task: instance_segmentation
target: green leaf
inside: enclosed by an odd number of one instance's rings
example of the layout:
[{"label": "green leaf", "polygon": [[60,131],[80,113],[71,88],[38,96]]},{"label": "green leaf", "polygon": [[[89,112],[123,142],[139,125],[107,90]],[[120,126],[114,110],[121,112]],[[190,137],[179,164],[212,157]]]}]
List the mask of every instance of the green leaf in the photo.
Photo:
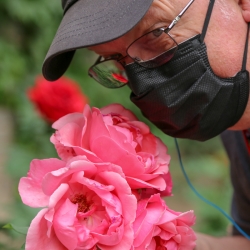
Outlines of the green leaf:
[{"label": "green leaf", "polygon": [[20,250],[25,249],[25,243],[24,243],[21,248],[22,249]]},{"label": "green leaf", "polygon": [[22,227],[13,225],[9,223],[3,226],[4,229],[8,229],[16,231],[18,233],[26,235],[28,230],[28,227]]}]

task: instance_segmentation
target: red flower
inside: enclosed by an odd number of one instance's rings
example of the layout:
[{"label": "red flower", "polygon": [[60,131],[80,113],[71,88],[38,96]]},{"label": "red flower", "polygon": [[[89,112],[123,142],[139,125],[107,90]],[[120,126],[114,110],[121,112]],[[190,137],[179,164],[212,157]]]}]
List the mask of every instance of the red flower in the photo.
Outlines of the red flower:
[{"label": "red flower", "polygon": [[48,121],[52,123],[68,113],[77,112],[82,112],[85,105],[88,101],[86,96],[82,93],[77,83],[66,77],[63,77],[56,81],[52,82],[45,80],[42,76],[38,76],[33,87],[28,90],[27,94],[29,98],[34,104],[38,110],[41,115]]}]

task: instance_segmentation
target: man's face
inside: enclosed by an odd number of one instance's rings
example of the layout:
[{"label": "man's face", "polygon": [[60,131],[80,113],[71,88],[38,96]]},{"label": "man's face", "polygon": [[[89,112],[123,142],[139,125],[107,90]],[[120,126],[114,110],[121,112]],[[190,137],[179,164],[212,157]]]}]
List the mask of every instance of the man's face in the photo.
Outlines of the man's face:
[{"label": "man's face", "polygon": [[[209,61],[214,71],[218,76],[225,77],[229,77],[235,75],[241,68],[243,54],[247,29],[246,23],[242,17],[241,9],[235,1],[221,0],[216,0],[208,28],[207,34],[205,38],[205,42],[207,46]],[[155,0],[147,13],[141,21],[130,31],[120,38],[107,43],[91,47],[89,49],[105,57],[116,54],[123,54],[125,57],[127,47],[137,38],[149,31],[163,26],[167,27],[170,23],[183,8],[187,4],[188,0],[181,0],[177,1],[171,0]],[[201,33],[209,2],[208,0],[196,0],[183,16],[177,25],[172,29],[171,33],[176,41],[179,42],[186,40],[195,35]]]},{"label": "man's face", "polygon": [[[247,30],[247,25],[242,15],[242,11],[237,1],[231,0],[216,0],[215,3],[205,39],[209,62],[215,74],[221,77],[230,77],[235,75],[241,68]],[[152,6],[142,20],[130,31],[123,36],[111,42],[95,46],[88,48],[98,54],[107,57],[111,55],[120,54],[125,56],[127,47],[135,40],[142,35],[151,30],[161,27],[167,27],[179,13],[188,2],[188,0],[154,0]],[[186,40],[197,34],[201,33],[209,2],[208,0],[195,0],[191,7],[188,9],[181,19],[171,31],[171,34],[178,43]],[[249,127],[250,123],[250,117],[248,123],[243,125]],[[236,125],[236,129],[241,128]],[[250,110],[249,104],[247,110]],[[250,64],[248,63],[248,71]],[[127,63],[131,61],[128,59]],[[241,121],[237,123],[242,124]]]}]

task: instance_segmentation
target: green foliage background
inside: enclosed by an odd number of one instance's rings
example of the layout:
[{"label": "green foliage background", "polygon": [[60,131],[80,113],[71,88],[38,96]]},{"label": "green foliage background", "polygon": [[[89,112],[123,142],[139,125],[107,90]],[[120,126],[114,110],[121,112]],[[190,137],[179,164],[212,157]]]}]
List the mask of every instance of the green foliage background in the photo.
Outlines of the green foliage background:
[{"label": "green foliage background", "polygon": [[[13,182],[14,187],[12,213],[12,221],[0,222],[4,224],[10,222],[19,226],[28,226],[38,210],[29,208],[23,205],[18,194],[17,187],[20,177],[25,176],[28,170],[30,161],[35,158],[41,158],[58,157],[49,139],[53,131],[47,125],[45,121],[40,118],[26,96],[27,89],[34,84],[35,75],[40,74],[43,61],[60,21],[62,15],[61,4],[59,0],[54,1],[48,0],[27,0],[17,1],[11,0],[9,1],[0,1],[0,53],[1,57],[0,64],[0,106],[8,109],[12,113],[15,132],[15,138],[8,155],[8,161],[5,167]],[[84,49],[78,51],[66,75],[79,83],[84,93],[88,96],[91,106],[101,107],[111,103],[117,102],[132,110],[139,118],[150,126],[153,133],[161,138],[167,146],[172,159],[170,166],[174,183],[174,196],[166,199],[167,204],[173,209],[183,211],[194,209],[197,216],[195,230],[214,235],[224,235],[228,229],[229,223],[218,211],[198,199],[188,186],[180,169],[175,146],[173,138],[162,133],[143,117],[138,109],[129,100],[130,91],[126,87],[116,90],[105,89],[87,76],[87,68],[95,61],[97,56]],[[231,186],[229,182],[228,161],[219,138],[215,138],[204,143],[187,140],[179,140],[180,147],[184,165],[188,175],[193,183],[200,193],[229,213],[230,207]],[[25,237],[1,228],[1,233],[5,234],[12,239],[20,242],[20,249]],[[0,237],[0,249],[12,250],[11,244],[3,245]]]}]

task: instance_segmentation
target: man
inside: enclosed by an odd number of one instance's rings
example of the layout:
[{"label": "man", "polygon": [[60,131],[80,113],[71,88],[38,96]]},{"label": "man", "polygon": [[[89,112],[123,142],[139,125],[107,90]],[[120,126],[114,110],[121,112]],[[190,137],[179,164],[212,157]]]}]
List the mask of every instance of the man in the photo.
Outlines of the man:
[{"label": "man", "polygon": [[[250,161],[247,149],[247,135],[242,133],[250,127],[249,77],[248,72],[250,68],[248,34],[248,24],[250,20],[250,0],[175,0],[107,0],[103,1],[93,0],[62,0],[65,15],[44,62],[43,71],[45,77],[49,80],[56,80],[65,72],[77,48],[87,47],[100,55],[97,62],[89,69],[89,74],[104,86],[112,88],[128,84],[132,91],[131,100],[140,108],[144,115],[159,127],[162,131],[171,136],[204,141],[220,134],[225,130],[238,130],[224,132],[222,137],[231,161],[231,169],[234,192],[232,211],[234,219],[245,232],[250,236],[250,197],[249,193],[250,187]],[[250,249],[250,241],[243,237],[238,229],[234,229],[234,236],[218,238],[198,234],[196,250],[223,249]]]}]

